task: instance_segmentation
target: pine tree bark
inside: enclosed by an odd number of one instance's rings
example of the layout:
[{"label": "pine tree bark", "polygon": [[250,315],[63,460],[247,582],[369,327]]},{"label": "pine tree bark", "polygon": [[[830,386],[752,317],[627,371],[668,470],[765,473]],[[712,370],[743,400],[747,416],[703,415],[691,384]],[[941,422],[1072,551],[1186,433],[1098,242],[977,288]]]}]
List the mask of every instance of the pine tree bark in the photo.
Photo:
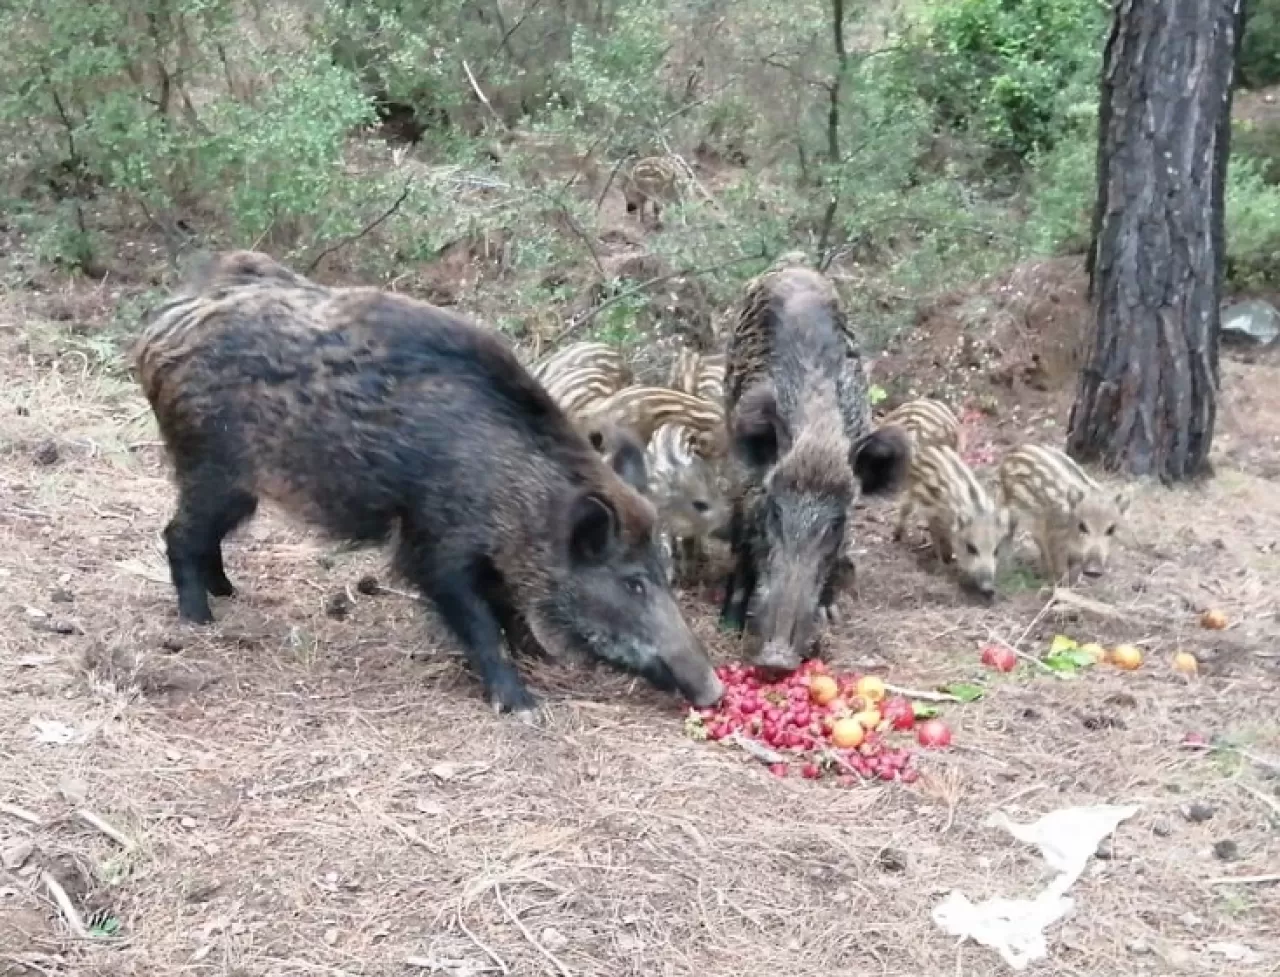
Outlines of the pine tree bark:
[{"label": "pine tree bark", "polygon": [[1217,408],[1219,307],[1224,260],[1224,198],[1233,82],[1245,0],[1118,0],[1104,58],[1099,119],[1098,188],[1089,261],[1090,299],[1096,329],[1071,412],[1067,449],[1076,459],[1134,475],[1155,475],[1166,483],[1192,478],[1207,467]]}]

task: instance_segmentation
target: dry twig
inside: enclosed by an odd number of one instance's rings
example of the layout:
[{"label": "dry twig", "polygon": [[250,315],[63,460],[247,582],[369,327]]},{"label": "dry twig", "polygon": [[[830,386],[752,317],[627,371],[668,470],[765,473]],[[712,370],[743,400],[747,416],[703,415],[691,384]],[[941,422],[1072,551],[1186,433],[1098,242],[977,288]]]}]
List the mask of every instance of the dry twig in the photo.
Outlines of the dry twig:
[{"label": "dry twig", "polygon": [[563,977],[572,977],[572,973],[565,964],[561,961],[536,938],[519,918],[510,908],[502,897],[500,885],[495,882],[493,888],[495,899],[500,907],[525,938],[546,960],[552,964]]},{"label": "dry twig", "polygon": [[41,881],[64,917],[69,927],[75,936],[82,939],[88,939],[90,935],[80,915],[66,891],[58,881],[48,872],[41,872]]},{"label": "dry twig", "polygon": [[78,809],[76,813],[77,818],[83,823],[110,838],[126,849],[133,849],[134,841],[127,835],[117,829],[99,816],[86,809]]}]

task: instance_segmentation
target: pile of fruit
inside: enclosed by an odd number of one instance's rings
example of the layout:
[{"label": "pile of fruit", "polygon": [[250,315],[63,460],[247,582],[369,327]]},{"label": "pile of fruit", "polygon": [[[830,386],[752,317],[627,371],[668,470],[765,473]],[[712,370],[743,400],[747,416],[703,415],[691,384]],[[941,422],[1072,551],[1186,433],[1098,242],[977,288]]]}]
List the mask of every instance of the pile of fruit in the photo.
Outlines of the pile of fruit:
[{"label": "pile of fruit", "polygon": [[932,715],[933,710],[901,696],[887,696],[884,683],[874,675],[831,675],[822,661],[811,660],[786,677],[773,681],[755,667],[731,664],[716,670],[727,690],[717,707],[689,710],[685,730],[695,738],[716,741],[733,740],[764,761],[775,776],[787,776],[796,763],[803,777],[817,780],[831,773],[843,787],[853,784],[859,777],[913,783],[919,776],[914,754],[905,747],[894,747],[889,741],[890,734],[915,730],[917,743],[926,747],[946,747],[950,742],[950,730]]}]

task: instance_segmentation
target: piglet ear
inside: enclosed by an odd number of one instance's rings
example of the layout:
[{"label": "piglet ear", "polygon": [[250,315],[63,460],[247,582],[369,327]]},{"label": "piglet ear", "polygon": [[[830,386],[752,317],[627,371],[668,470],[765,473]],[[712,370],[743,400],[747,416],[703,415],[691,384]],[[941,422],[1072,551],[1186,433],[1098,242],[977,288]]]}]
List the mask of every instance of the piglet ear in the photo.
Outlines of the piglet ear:
[{"label": "piglet ear", "polygon": [[864,436],[854,443],[850,452],[851,467],[859,483],[862,494],[869,496],[888,495],[897,491],[905,480],[909,466],[911,452],[910,441],[904,430],[895,425],[886,425]]},{"label": "piglet ear", "polygon": [[609,552],[619,536],[619,517],[611,501],[596,491],[579,493],[571,505],[569,527],[569,552],[571,560],[576,564],[592,564],[601,562]]},{"label": "piglet ear", "polygon": [[629,431],[620,429],[615,432],[613,450],[609,463],[617,475],[640,494],[647,495],[649,488],[649,477],[648,462],[644,445]]},{"label": "piglet ear", "polygon": [[734,451],[750,468],[763,469],[771,467],[786,448],[783,429],[777,408],[776,393],[770,384],[758,384],[747,391],[739,401],[733,413],[731,435]]}]

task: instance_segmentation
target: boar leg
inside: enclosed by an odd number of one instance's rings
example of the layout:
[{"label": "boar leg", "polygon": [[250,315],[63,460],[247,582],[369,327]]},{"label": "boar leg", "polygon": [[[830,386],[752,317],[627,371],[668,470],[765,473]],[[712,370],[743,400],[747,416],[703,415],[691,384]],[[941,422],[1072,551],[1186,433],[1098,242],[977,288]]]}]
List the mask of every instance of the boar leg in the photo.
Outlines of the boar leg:
[{"label": "boar leg", "polygon": [[487,700],[500,712],[529,713],[537,707],[537,701],[524,685],[514,665],[501,654],[503,638],[498,616],[483,595],[474,574],[454,568],[432,576],[421,589],[429,595],[445,622],[461,644],[469,664],[481,680]]},{"label": "boar leg", "polygon": [[[744,521],[740,510],[736,510],[731,517],[730,545],[733,556],[733,564],[725,583],[725,591],[721,611],[721,624],[741,632],[745,629],[748,606],[756,584],[756,574],[751,551],[744,538]],[[740,588],[741,597],[736,606],[734,599]]]},{"label": "boar leg", "polygon": [[218,475],[219,466],[211,465],[191,473],[181,480],[177,513],[163,530],[172,581],[178,596],[180,618],[205,625],[213,620],[207,595],[228,596],[234,593],[234,587],[226,576],[221,553],[221,540],[256,511],[257,499],[247,491],[227,487]]}]

